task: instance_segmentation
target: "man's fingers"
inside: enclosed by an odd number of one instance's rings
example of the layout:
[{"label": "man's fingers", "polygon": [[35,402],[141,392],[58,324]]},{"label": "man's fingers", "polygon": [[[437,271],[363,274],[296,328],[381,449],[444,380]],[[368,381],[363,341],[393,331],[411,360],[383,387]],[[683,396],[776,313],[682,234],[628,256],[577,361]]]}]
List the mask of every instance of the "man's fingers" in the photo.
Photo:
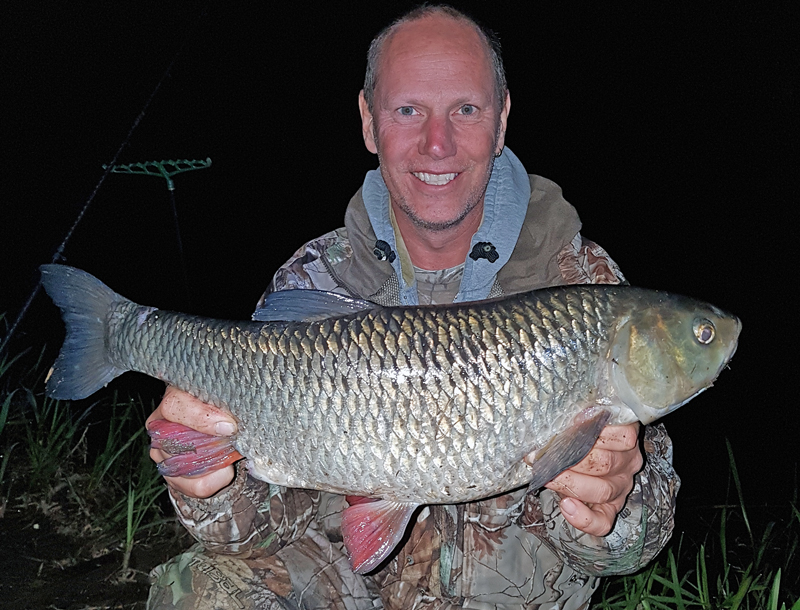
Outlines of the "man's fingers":
[{"label": "man's fingers", "polygon": [[607,426],[603,428],[594,447],[611,451],[626,451],[631,450],[638,445],[638,438],[640,426],[639,421],[632,424],[616,426]]},{"label": "man's fingers", "polygon": [[214,495],[224,488],[231,484],[235,475],[235,471],[233,466],[229,466],[224,468],[202,476],[197,478],[181,477],[163,477],[169,486],[187,496],[197,498],[207,498]]},{"label": "man's fingers", "polygon": [[[220,436],[226,436],[236,433],[235,420],[227,413],[169,385],[160,404],[147,419],[148,423],[154,420],[163,419],[184,425],[205,434]],[[187,496],[198,498],[206,498],[214,495],[233,481],[235,474],[234,466],[229,466],[195,477],[163,477],[169,486]],[[161,449],[151,448],[149,457],[158,464],[171,456]]]},{"label": "man's fingers", "polygon": [[[232,482],[235,475],[234,466],[229,466],[197,477],[163,477],[169,486],[187,496],[198,498],[207,498],[215,494]],[[158,449],[150,449],[150,457],[154,462],[159,463],[169,457],[169,454]]]},{"label": "man's fingers", "polygon": [[604,428],[591,451],[581,462],[563,472],[547,484],[547,488],[555,491],[562,497],[561,506],[563,516],[573,527],[593,535],[605,536],[612,530],[615,520],[634,484],[634,476],[643,466],[643,457],[638,443],[639,423],[622,426],[608,426]]},{"label": "man's fingers", "polygon": [[607,535],[613,527],[616,516],[623,506],[627,497],[633,487],[633,480],[631,476],[599,477],[577,473],[572,470],[567,470],[545,486],[562,495],[561,506],[564,517],[571,525],[584,532],[598,536]]},{"label": "man's fingers", "polygon": [[200,432],[211,435],[222,436],[233,435],[236,431],[236,424],[231,415],[223,411],[169,385],[160,404],[148,420],[159,418],[182,424]]},{"label": "man's fingers", "polygon": [[626,474],[631,476],[640,470],[643,464],[643,459],[638,441],[639,427],[638,423],[621,426],[605,426],[594,446],[587,456],[569,470],[597,477],[605,477]]},{"label": "man's fingers", "polygon": [[611,504],[598,504],[591,507],[573,498],[564,498],[560,504],[562,514],[569,524],[580,530],[594,536],[605,536],[612,531],[618,508]]},{"label": "man's fingers", "polygon": [[624,475],[632,476],[643,467],[643,457],[637,443],[633,448],[624,451],[600,449],[596,445],[584,459],[566,472],[574,472],[597,477]]},{"label": "man's fingers", "polygon": [[595,447],[577,464],[568,470],[583,474],[598,477],[605,477],[614,471],[619,463],[618,459],[620,452],[616,451],[608,451]]},{"label": "man's fingers", "polygon": [[633,487],[633,480],[627,477],[616,477],[606,478],[578,473],[573,470],[568,470],[563,473],[544,486],[554,491],[565,497],[575,498],[582,502],[592,504],[602,504],[614,501],[621,497],[624,499]]}]

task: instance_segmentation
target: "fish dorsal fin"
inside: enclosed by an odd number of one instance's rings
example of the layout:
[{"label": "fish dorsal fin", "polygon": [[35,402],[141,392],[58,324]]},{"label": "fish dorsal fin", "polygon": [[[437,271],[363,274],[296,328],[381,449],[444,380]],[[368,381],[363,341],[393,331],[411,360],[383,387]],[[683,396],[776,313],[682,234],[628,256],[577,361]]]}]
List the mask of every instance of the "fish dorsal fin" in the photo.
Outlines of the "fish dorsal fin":
[{"label": "fish dorsal fin", "polygon": [[366,573],[379,566],[399,543],[404,534],[410,518],[419,505],[414,503],[409,503],[348,496],[348,502],[352,505],[343,511],[341,528],[344,543],[350,555],[351,567],[355,573]]},{"label": "fish dorsal fin", "polygon": [[345,316],[367,310],[375,309],[380,307],[372,302],[336,293],[323,291],[298,289],[294,290],[279,291],[269,294],[253,315],[253,321],[270,322],[309,322]]}]

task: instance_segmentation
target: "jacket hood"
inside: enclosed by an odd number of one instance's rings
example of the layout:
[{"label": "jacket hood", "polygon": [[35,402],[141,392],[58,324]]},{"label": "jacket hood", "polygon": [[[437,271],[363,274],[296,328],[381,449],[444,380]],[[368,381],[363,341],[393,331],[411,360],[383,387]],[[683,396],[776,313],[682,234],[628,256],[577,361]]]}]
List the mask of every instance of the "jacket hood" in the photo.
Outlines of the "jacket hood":
[{"label": "jacket hood", "polygon": [[[485,194],[482,224],[471,240],[471,254],[477,245],[494,253],[488,257],[466,257],[463,277],[456,302],[480,300],[488,297],[498,277],[504,292],[508,292],[503,276],[512,284],[519,275],[535,272],[524,263],[513,264],[516,259],[526,259],[530,252],[519,253],[522,243],[555,264],[555,257],[563,246],[571,240],[581,228],[575,209],[562,199],[560,189],[548,180],[527,174],[520,160],[506,147],[500,157],[496,159]],[[367,173],[363,186],[350,201],[345,216],[345,225],[354,255],[336,271],[362,296],[374,295],[394,276],[399,284],[399,300],[402,305],[417,305],[416,281],[410,285],[404,282],[400,257],[375,255],[376,243],[383,240],[391,253],[397,253],[397,242],[389,214],[390,197],[379,169]],[[538,271],[545,279],[554,273],[549,267]],[[500,273],[508,265],[508,272]]]}]

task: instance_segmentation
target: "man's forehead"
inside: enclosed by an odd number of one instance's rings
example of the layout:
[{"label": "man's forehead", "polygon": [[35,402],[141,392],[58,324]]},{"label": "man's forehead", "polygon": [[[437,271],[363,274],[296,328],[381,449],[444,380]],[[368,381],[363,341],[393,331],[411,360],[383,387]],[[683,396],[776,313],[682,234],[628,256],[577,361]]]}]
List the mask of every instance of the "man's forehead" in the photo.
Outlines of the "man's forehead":
[{"label": "man's forehead", "polygon": [[399,24],[386,42],[388,46],[393,42],[400,42],[409,41],[413,44],[423,44],[427,42],[436,42],[441,41],[448,42],[463,39],[468,40],[478,47],[483,48],[481,37],[475,26],[469,22],[445,15],[434,14],[425,16],[415,20]]},{"label": "man's forehead", "polygon": [[421,59],[454,60],[474,64],[477,71],[483,67],[491,76],[491,62],[486,45],[477,30],[471,24],[444,16],[435,15],[425,17],[414,21],[401,24],[386,42],[380,57],[380,71],[391,71],[396,65]]}]

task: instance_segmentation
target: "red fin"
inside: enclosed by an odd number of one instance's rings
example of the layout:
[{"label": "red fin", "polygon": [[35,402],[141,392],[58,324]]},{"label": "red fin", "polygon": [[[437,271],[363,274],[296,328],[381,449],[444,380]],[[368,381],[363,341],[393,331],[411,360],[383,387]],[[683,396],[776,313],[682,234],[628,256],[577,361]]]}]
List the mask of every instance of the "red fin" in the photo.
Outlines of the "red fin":
[{"label": "red fin", "polygon": [[161,476],[199,476],[225,467],[243,458],[234,447],[232,437],[219,437],[205,434],[185,426],[165,420],[153,420],[147,426],[151,441],[151,448],[158,448],[172,455],[157,465]]},{"label": "red fin", "polygon": [[352,570],[357,573],[366,573],[377,567],[400,542],[410,518],[419,505],[385,500],[374,500],[348,495],[348,502],[354,503],[344,511],[342,518],[342,531],[344,543],[350,555]]},{"label": "red fin", "polygon": [[377,498],[373,498],[358,496],[349,495],[344,497],[350,506],[354,506],[353,505],[370,502],[376,502],[380,500]]}]

